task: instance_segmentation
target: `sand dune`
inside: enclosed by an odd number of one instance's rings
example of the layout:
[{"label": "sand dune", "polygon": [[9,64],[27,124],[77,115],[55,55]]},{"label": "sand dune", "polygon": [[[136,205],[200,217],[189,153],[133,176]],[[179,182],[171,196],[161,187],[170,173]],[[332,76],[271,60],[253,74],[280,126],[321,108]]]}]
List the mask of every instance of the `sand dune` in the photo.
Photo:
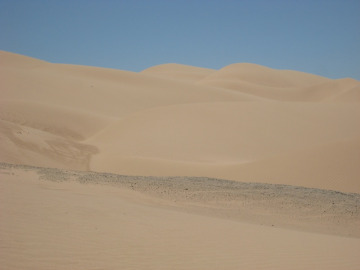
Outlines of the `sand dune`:
[{"label": "sand dune", "polygon": [[[356,96],[352,96],[348,98],[345,98],[348,92],[356,92],[355,88],[360,86],[360,82],[349,78],[333,80],[332,81],[317,85],[316,85],[301,89],[299,92],[299,97],[302,96],[309,101],[331,101],[352,102],[358,102],[360,101]],[[340,97],[344,96],[344,98]],[[352,95],[354,94],[349,94]]]},{"label": "sand dune", "polygon": [[177,64],[164,64],[162,65],[154,66],[142,71],[142,73],[170,79],[182,80],[183,81],[195,82],[205,78],[216,71],[212,69],[200,68],[196,67]]},{"label": "sand dune", "polygon": [[345,90],[335,94],[330,99],[330,100],[344,102],[360,102],[360,87],[359,82],[357,85],[349,89],[345,89]]},{"label": "sand dune", "polygon": [[84,140],[116,120],[116,118],[106,117],[99,114],[94,114],[90,112],[79,110],[75,108],[57,107],[57,106],[27,101],[11,100],[0,101],[0,118],[3,120],[41,130],[63,137],[76,140]]},{"label": "sand dune", "polygon": [[254,64],[246,63],[238,63],[236,64],[232,64],[223,68],[218,71],[212,73],[208,76],[199,82],[206,84],[209,84],[210,82],[223,81],[232,81],[252,83],[269,87],[303,87],[312,85],[324,82],[330,80],[323,77],[301,72],[294,71],[288,70],[277,70]]},{"label": "sand dune", "polygon": [[[48,137],[55,136],[55,141],[64,140],[68,142],[68,149],[64,150],[65,159],[60,158],[62,151],[57,151],[58,160],[67,160],[75,145],[86,145],[93,148],[92,155],[85,159],[90,161],[85,167],[94,170],[136,175],[190,175],[216,177],[239,180],[273,181],[283,183],[344,190],[358,186],[360,170],[354,169],[343,179],[351,185],[329,184],[326,178],[331,170],[319,169],[319,174],[314,173],[314,161],[302,160],[303,169],[291,177],[280,177],[288,168],[281,169],[281,161],[276,167],[278,171],[271,178],[257,174],[262,169],[245,169],[286,155],[290,163],[297,160],[296,152],[306,148],[310,153],[311,149],[360,138],[360,108],[357,101],[358,89],[360,82],[352,79],[333,80],[301,72],[285,70],[276,70],[253,64],[234,64],[217,71],[209,69],[173,64],[158,65],[138,73],[118,70],[50,63],[27,57],[1,51],[1,98],[0,117],[5,130],[4,137],[14,138],[19,129],[28,129],[33,138],[37,137],[35,153],[42,158],[21,160],[24,142],[4,146],[8,155],[2,155],[1,161],[22,163],[47,166],[46,162],[39,161],[54,160],[54,155],[42,150],[42,145],[48,141]],[[314,175],[323,175],[316,180],[308,180],[310,170]],[[340,149],[335,148],[327,154],[338,157]],[[336,167],[342,174],[350,168],[343,163],[342,167]],[[58,164],[54,161],[51,166],[64,168],[64,162]]]},{"label": "sand dune", "polygon": [[[233,64],[217,70],[174,64],[157,65],[138,73],[111,69],[51,63],[11,53],[0,51],[0,151],[2,195],[0,229],[0,264],[9,269],[29,268],[40,269],[96,269],[359,269],[358,251],[359,245],[360,141],[360,82],[350,78],[335,80],[297,71],[279,70],[247,63]],[[58,168],[63,170],[17,166],[11,164]],[[104,172],[99,175],[88,171]]]},{"label": "sand dune", "polygon": [[89,162],[92,155],[97,153],[98,151],[96,147],[78,142],[44,131],[25,126],[15,124],[6,121],[0,120],[0,136],[1,140],[0,142],[1,150],[0,161],[4,162],[9,162],[17,164],[23,164],[39,166],[54,167],[68,169],[85,170],[89,170]]},{"label": "sand dune", "polygon": [[50,64],[46,63],[30,69],[25,69],[21,66],[8,68],[4,63],[1,69],[1,92],[2,100],[15,100],[28,101],[65,107],[113,117],[121,117],[127,114],[153,107],[177,104],[203,102],[245,100],[256,100],[256,97],[231,91],[225,91],[209,87],[200,87],[184,82],[175,82],[171,80],[156,78],[142,74],[131,72],[99,68]]},{"label": "sand dune", "polygon": [[0,51],[1,65],[2,68],[31,68],[35,68],[35,67],[48,64],[46,61],[44,61],[34,58],[26,56],[8,52],[4,51]]},{"label": "sand dune", "polygon": [[[325,177],[317,178],[315,174],[310,180],[307,168],[311,171],[314,167],[313,160],[302,159],[303,172],[297,171],[298,177],[280,177],[281,173],[270,175],[263,174],[259,178],[259,173],[263,171],[261,166],[255,168],[254,173],[244,173],[242,164],[258,163],[258,161],[293,152],[304,148],[311,149],[327,143],[336,143],[344,139],[360,137],[360,127],[356,124],[360,116],[360,109],[357,105],[351,106],[344,104],[288,104],[270,103],[262,104],[228,102],[224,103],[211,103],[179,105],[159,108],[134,115],[108,127],[86,142],[99,148],[100,153],[92,158],[91,167],[99,171],[109,171],[137,175],[190,175],[214,177],[247,181],[276,181],[285,184],[308,185],[321,188],[338,188],[349,191],[355,187],[360,191],[358,179],[359,171],[357,167],[353,167],[352,171],[348,173],[347,182],[350,178],[353,185],[330,185],[326,176],[329,176],[331,169],[318,172]],[[348,167],[353,161],[346,160],[344,166],[333,167],[346,174]],[[277,167],[279,171],[287,172],[292,170],[290,166],[282,166],[280,161]],[[326,153],[337,157],[341,149],[334,148],[332,152]],[[296,155],[289,160],[296,161]],[[315,183],[312,183],[315,176]],[[238,169],[229,169],[234,167]]]},{"label": "sand dune", "polygon": [[275,183],[280,184],[287,184],[317,188],[324,188],[346,192],[355,192],[360,193],[359,171],[360,153],[360,142],[358,138],[355,140],[341,141],[334,143],[330,143],[314,147],[310,147],[295,151],[290,152],[269,158],[245,164],[230,165],[217,169],[220,170],[212,175],[229,179],[236,179],[246,181]]},{"label": "sand dune", "polygon": [[[107,145],[115,151],[125,156],[136,156],[193,162],[218,163],[245,162],[250,161],[295,149],[314,146],[324,143],[360,136],[360,127],[355,123],[360,116],[360,107],[356,105],[351,106],[347,104],[298,104],[272,103],[260,104],[231,102],[217,103],[187,104],[162,107],[132,115],[108,127],[87,142],[97,145]],[[104,148],[104,153],[110,152]]]},{"label": "sand dune", "polygon": [[[348,90],[356,86],[359,86],[360,82],[349,78],[336,80],[332,80],[322,77],[295,71],[283,70],[275,70],[257,65],[249,64],[233,64],[213,73],[196,83],[200,85],[206,85],[238,91],[238,92],[250,94],[269,99],[281,101],[286,101],[311,102],[327,100]],[[349,98],[348,101],[354,101],[354,99]],[[347,101],[345,98],[341,101]]]}]

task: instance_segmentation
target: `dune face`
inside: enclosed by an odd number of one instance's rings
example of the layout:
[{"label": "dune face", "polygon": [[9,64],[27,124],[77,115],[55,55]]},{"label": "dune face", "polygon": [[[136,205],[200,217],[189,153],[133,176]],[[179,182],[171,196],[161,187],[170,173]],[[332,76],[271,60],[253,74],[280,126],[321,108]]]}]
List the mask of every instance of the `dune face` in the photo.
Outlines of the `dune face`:
[{"label": "dune face", "polygon": [[[2,147],[1,161],[5,162],[62,168],[93,170],[135,175],[172,175],[217,177],[234,180],[288,184],[360,193],[360,170],[354,164],[360,131],[359,81],[351,79],[334,80],[310,74],[286,70],[276,70],[253,64],[233,64],[218,70],[207,69],[175,64],[168,64],[152,67],[139,73],[99,68],[47,63],[36,59],[1,51],[1,95],[0,108]],[[75,159],[82,160],[80,165],[73,166]],[[338,163],[336,157],[342,157]]]},{"label": "dune face", "polygon": [[359,251],[360,243],[360,82],[350,78],[335,80],[301,72],[275,69],[247,63],[233,64],[217,70],[174,64],[154,66],[138,73],[111,69],[50,63],[0,50],[0,184],[2,192],[0,199],[0,266],[10,269],[360,269]]}]

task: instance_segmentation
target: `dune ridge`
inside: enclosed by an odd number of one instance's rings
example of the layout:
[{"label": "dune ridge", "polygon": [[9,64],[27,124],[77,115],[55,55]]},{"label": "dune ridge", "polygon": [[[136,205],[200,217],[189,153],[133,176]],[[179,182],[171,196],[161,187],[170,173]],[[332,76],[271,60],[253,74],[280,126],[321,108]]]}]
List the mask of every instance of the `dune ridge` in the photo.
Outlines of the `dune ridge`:
[{"label": "dune ridge", "polygon": [[[277,70],[249,63],[232,64],[219,70],[215,70],[175,64],[167,64],[155,66],[138,73],[118,70],[51,63],[3,51],[0,53],[1,83],[0,119],[7,142],[2,146],[6,153],[0,157],[2,162],[12,162],[41,166],[50,164],[45,160],[50,159],[53,167],[66,168],[63,162],[58,163],[54,160],[69,160],[69,154],[82,145],[94,149],[86,153],[88,164],[80,167],[92,170],[138,175],[151,175],[174,176],[179,175],[215,177],[243,181],[274,181],[278,183],[360,192],[360,170],[346,162],[339,162],[335,172],[333,159],[324,157],[319,160],[300,158],[302,148],[311,156],[318,156],[316,149],[328,144],[334,145],[360,138],[360,111],[358,93],[360,82],[349,78],[334,80],[315,75],[289,70]],[[30,156],[34,155],[39,158],[21,158],[27,138],[16,136],[16,132],[27,128],[33,138]],[[326,150],[328,157],[355,157],[350,147],[331,147]],[[44,150],[42,145],[48,142],[50,138],[66,148],[56,154]],[[267,161],[275,166],[268,175],[258,173],[262,164],[268,169]],[[283,157],[287,157],[286,166],[281,167]],[[333,181],[326,180],[332,170]],[[290,171],[293,166],[297,167],[296,173]],[[324,170],[327,165],[330,169]]]},{"label": "dune ridge", "polygon": [[146,69],[141,72],[146,74],[160,77],[173,79],[182,80],[190,82],[198,82],[216,71],[212,69],[202,68],[172,63],[174,64],[165,64],[152,67]]}]

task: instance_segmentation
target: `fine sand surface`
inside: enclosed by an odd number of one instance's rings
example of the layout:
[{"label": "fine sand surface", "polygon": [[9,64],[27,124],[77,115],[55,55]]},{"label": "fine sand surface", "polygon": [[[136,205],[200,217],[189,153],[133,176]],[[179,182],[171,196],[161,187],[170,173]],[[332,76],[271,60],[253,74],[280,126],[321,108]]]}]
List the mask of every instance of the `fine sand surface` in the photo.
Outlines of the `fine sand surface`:
[{"label": "fine sand surface", "polygon": [[297,71],[279,70],[248,63],[237,63],[215,70],[176,64],[163,64],[138,72],[52,63],[0,50],[0,111],[1,215],[0,264],[7,269],[329,269],[360,269],[359,255],[360,133],[360,81],[349,78],[335,80]]},{"label": "fine sand surface", "polygon": [[358,254],[360,247],[360,195],[356,194],[278,185],[243,183],[216,179],[179,177],[173,178],[139,177],[99,173],[69,171],[1,163],[0,174],[2,195],[0,199],[0,237],[1,241],[0,263],[4,269],[360,269],[360,260]]},{"label": "fine sand surface", "polygon": [[230,65],[219,70],[214,70],[175,64],[167,64],[151,67],[139,73],[110,69],[49,63],[28,57],[2,51],[0,55],[0,80],[1,84],[0,117],[0,161],[10,163],[69,169],[98,171],[131,175],[158,176],[188,176],[211,177],[248,182],[276,183],[350,192],[360,192],[360,170],[358,165],[360,160],[360,82],[349,78],[334,80],[301,72],[285,70],[276,70],[257,65],[244,63]]}]

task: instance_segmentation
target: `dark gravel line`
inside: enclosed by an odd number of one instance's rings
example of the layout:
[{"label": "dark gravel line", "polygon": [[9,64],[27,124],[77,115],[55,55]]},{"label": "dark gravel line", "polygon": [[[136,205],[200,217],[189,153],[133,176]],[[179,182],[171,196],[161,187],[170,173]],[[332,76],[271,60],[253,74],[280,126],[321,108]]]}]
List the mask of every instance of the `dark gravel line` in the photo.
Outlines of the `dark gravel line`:
[{"label": "dark gravel line", "polygon": [[328,226],[328,232],[339,234],[346,226],[348,230],[347,235],[353,235],[360,237],[360,218],[360,193],[347,193],[335,191],[295,186],[261,183],[250,183],[203,177],[164,177],[142,176],[130,176],[107,173],[72,171],[50,168],[45,168],[14,164],[0,163],[0,169],[13,169],[32,170],[37,172],[42,180],[58,182],[75,181],[84,184],[109,185],[116,187],[126,188],[169,201],[173,202],[180,208],[184,205],[195,208],[202,207],[209,208],[220,216],[239,216],[240,218],[264,224],[270,224],[278,217],[282,219],[287,216],[290,224],[294,219],[299,223],[303,222],[305,230],[308,223],[314,222]]}]

